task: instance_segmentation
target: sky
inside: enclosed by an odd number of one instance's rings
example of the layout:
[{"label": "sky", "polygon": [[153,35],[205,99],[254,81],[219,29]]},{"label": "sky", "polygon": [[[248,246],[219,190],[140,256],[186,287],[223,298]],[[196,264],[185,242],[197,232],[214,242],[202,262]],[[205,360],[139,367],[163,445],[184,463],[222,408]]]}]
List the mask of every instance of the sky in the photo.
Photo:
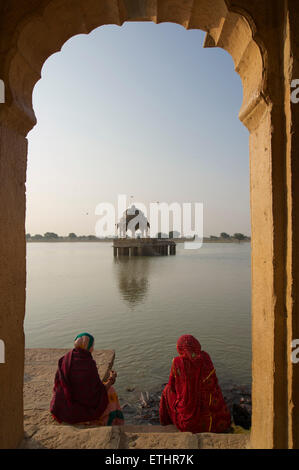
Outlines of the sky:
[{"label": "sky", "polygon": [[147,205],[151,202],[203,203],[203,231],[205,236],[239,232],[250,235],[249,174],[249,134],[238,118],[243,92],[240,78],[234,70],[233,60],[227,52],[219,48],[203,49],[204,32],[197,30],[185,30],[182,26],[168,23],[135,22],[121,26],[109,25],[97,28],[88,35],[78,35],[65,42],[61,51],[49,57],[42,68],[42,79],[34,86],[33,103],[38,123],[28,135],[29,149],[28,153],[26,231],[32,235],[49,231],[64,235],[74,231],[77,235],[95,234],[95,226],[100,217],[94,213],[98,203],[110,203],[116,206],[119,193],[127,195],[128,201],[141,202]]}]

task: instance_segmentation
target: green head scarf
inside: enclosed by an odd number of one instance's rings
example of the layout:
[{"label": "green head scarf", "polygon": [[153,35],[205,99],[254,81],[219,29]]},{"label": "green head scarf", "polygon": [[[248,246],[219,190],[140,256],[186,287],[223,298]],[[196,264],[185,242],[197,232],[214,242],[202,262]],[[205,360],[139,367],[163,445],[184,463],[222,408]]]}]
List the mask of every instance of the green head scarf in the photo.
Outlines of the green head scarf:
[{"label": "green head scarf", "polygon": [[87,348],[88,350],[92,347],[94,342],[94,338],[91,334],[84,332],[85,333],[78,334],[75,339],[74,341],[75,341],[79,338],[85,336],[87,336],[89,339],[88,348]]}]

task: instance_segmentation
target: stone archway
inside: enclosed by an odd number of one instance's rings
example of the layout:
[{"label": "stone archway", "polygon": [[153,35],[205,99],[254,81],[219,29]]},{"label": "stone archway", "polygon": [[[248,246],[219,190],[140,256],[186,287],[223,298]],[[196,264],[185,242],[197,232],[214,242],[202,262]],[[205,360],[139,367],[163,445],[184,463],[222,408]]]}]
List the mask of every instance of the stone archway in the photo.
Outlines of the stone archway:
[{"label": "stone archway", "polygon": [[296,254],[299,230],[293,214],[299,203],[299,191],[296,185],[299,169],[294,155],[298,144],[294,130],[297,117],[290,101],[290,83],[293,71],[299,72],[298,61],[298,44],[295,40],[295,31],[299,21],[294,0],[275,0],[271,2],[254,0],[102,0],[11,0],[1,7],[0,74],[6,86],[6,103],[0,107],[0,198],[0,255],[2,261],[0,271],[1,300],[0,305],[1,336],[6,348],[6,364],[1,364],[0,447],[15,447],[23,436],[23,411],[22,406],[24,347],[23,323],[25,307],[26,254],[25,237],[25,190],[27,147],[26,135],[36,122],[32,104],[32,90],[39,79],[43,63],[52,54],[60,49],[66,40],[77,34],[87,33],[104,24],[122,25],[126,21],[176,22],[188,29],[201,29],[207,32],[205,47],[221,47],[230,53],[243,83],[244,97],[239,117],[250,131],[251,215],[252,223],[252,281],[253,421],[251,440],[253,447],[299,447],[299,429],[298,394],[299,374],[290,360],[290,340],[299,337],[298,302],[299,266]]}]

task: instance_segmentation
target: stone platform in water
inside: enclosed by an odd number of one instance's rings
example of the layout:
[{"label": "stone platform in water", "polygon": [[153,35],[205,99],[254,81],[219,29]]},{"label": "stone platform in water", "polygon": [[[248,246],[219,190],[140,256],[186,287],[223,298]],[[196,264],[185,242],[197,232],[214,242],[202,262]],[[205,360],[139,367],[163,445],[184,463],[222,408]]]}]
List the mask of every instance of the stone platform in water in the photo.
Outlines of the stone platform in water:
[{"label": "stone platform in water", "polygon": [[172,239],[154,238],[142,238],[138,239],[134,238],[126,238],[114,240],[113,244],[114,256],[152,256],[175,255],[176,253],[176,243]]}]

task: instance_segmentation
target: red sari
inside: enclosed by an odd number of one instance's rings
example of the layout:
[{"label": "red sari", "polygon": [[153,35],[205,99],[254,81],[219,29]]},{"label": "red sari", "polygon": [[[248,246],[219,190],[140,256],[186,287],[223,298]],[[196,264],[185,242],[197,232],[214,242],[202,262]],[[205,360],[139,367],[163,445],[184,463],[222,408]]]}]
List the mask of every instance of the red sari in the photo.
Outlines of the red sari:
[{"label": "red sari", "polygon": [[229,428],[231,421],[230,412],[224,400],[221,390],[219,386],[214,367],[209,355],[201,349],[199,342],[192,335],[182,335],[178,342],[177,347],[180,356],[174,358],[172,364],[169,381],[162,393],[160,404],[160,421],[162,425],[173,424],[182,431],[188,431],[193,433],[210,432],[221,433]]},{"label": "red sari", "polygon": [[101,417],[108,404],[108,398],[106,389],[99,376],[96,364],[89,351],[82,349],[74,349],[59,359],[57,373],[56,371],[53,395],[50,406],[50,410],[53,416],[57,421],[72,424],[88,421],[92,421]]}]

